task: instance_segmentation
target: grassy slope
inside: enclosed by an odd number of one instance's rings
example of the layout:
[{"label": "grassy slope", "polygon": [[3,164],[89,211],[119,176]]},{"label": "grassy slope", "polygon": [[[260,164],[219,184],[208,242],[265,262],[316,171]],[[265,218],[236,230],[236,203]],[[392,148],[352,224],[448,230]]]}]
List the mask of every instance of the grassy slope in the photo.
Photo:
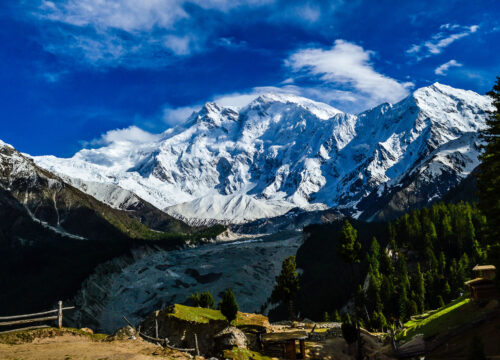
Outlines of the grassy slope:
[{"label": "grassy slope", "polygon": [[[193,307],[177,304],[175,304],[172,316],[176,317],[183,320],[201,323],[207,323],[212,320],[225,320],[225,318],[219,310],[202,308],[200,307]],[[269,324],[267,317],[259,314],[250,314],[238,312],[236,320],[232,322],[233,325],[239,327],[264,327]]]},{"label": "grassy slope", "polygon": [[30,343],[37,339],[48,338],[52,338],[58,336],[67,335],[82,336],[89,337],[90,339],[98,341],[106,339],[109,336],[106,334],[92,334],[78,329],[65,327],[61,329],[52,327],[47,328],[30,330],[23,330],[7,333],[0,334],[0,343],[5,344],[13,345],[25,343]]},{"label": "grassy slope", "polygon": [[250,359],[255,360],[271,360],[272,358],[265,356],[264,356],[257,352],[252,351],[247,349],[237,348],[236,347],[232,349],[224,351],[224,358],[226,359],[239,360],[246,360]]},{"label": "grassy slope", "polygon": [[462,297],[453,301],[442,308],[415,317],[411,320],[405,323],[405,329],[396,335],[397,340],[408,340],[417,334],[423,334],[425,338],[429,338],[439,334],[443,334],[450,330],[479,318],[487,312],[468,298]]}]

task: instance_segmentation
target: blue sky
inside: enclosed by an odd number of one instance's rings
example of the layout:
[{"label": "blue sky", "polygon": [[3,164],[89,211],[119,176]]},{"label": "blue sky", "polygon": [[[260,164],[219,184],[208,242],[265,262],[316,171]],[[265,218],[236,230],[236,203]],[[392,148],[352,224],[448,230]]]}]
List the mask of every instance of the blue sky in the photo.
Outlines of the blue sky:
[{"label": "blue sky", "polygon": [[272,91],[293,93],[328,103],[344,111],[356,113],[386,101],[394,102],[406,96],[414,89],[438,81],[442,83],[483,93],[489,90],[500,71],[500,2],[496,0],[455,1],[339,0],[324,1],[236,0],[3,0],[0,5],[0,65],[0,139],[32,155],[51,154],[67,157],[80,149],[124,136],[149,137],[147,132],[158,133],[180,122],[191,112],[207,101],[216,101],[226,105],[241,106],[260,93]]}]

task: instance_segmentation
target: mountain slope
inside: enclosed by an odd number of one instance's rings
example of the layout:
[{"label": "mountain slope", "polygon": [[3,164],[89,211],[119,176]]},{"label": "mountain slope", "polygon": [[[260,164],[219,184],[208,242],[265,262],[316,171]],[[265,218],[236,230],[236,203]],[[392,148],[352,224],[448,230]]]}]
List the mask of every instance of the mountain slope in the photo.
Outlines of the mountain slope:
[{"label": "mountain slope", "polygon": [[[414,206],[422,206],[428,199],[440,196],[467,176],[477,164],[478,144],[477,131],[485,127],[486,112],[491,108],[490,98],[469,91],[459,90],[438,83],[419,89],[398,104],[383,104],[358,116],[343,113],[329,106],[296,96],[271,94],[260,96],[242,109],[224,108],[209,102],[182,125],[164,132],[157,141],[139,144],[129,141],[116,141],[100,148],[82,150],[69,159],[61,159],[49,156],[33,158],[37,164],[56,173],[96,184],[113,184],[130,191],[173,216],[194,224],[215,222],[240,223],[266,217],[279,216],[296,207],[308,210],[320,210],[335,207],[351,215],[367,218],[390,217]],[[398,201],[398,197],[410,197],[418,193],[417,200]]]},{"label": "mountain slope", "polygon": [[[22,205],[33,220],[59,234],[82,240],[88,238],[96,240],[106,240],[110,238],[130,238],[153,239],[160,238],[162,233],[152,230],[140,221],[140,215],[131,211],[127,212],[112,208],[98,201],[93,197],[82,192],[65,182],[59,177],[37,166],[34,162],[17,151],[9,145],[2,143],[0,147],[0,187],[11,194]],[[151,205],[137,201],[133,206],[143,209],[149,208],[143,211],[159,214],[159,230],[166,232],[172,232],[169,230],[189,231],[189,227],[178,220],[172,218],[156,209]]]},{"label": "mountain slope", "polygon": [[[180,247],[190,240],[197,239],[205,234],[195,232],[185,224],[167,215],[140,199],[129,206],[136,208],[126,211],[115,209],[78,190],[55,175],[39,167],[30,159],[18,152],[10,145],[0,142],[0,274],[0,307],[5,314],[32,312],[52,306],[55,301],[69,298],[74,295],[83,282],[94,270],[96,266],[117,257],[132,258],[132,248],[158,246],[169,249]],[[141,222],[143,216],[147,221]]]}]

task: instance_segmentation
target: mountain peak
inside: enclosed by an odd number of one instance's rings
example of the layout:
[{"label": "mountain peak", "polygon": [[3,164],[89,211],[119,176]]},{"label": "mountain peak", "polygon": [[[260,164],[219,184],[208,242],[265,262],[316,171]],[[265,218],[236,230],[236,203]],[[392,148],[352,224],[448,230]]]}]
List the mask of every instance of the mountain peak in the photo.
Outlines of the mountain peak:
[{"label": "mountain peak", "polygon": [[8,147],[13,149],[13,146],[4,142],[1,140],[0,141],[0,147]]},{"label": "mountain peak", "polygon": [[[419,169],[422,162],[437,164],[425,171],[426,193],[433,193],[435,184],[441,193],[464,177],[478,161],[474,140],[463,138],[466,134],[477,134],[484,126],[492,100],[486,96],[436,83],[418,90],[395,105],[384,104],[359,115],[344,114],[328,105],[291,94],[273,93],[262,94],[242,109],[236,110],[208,102],[182,126],[164,134],[156,147],[131,144],[127,147],[94,149],[92,153],[70,159],[34,158],[38,163],[59,173],[89,181],[111,183],[131,191],[159,208],[190,221],[210,218],[237,223],[273,215],[280,215],[296,206],[306,209],[315,206],[343,208],[347,211],[363,211],[362,199],[375,191],[373,203],[377,207],[379,186],[391,188],[401,185],[406,176]],[[453,148],[444,146],[451,142],[457,142]],[[147,164],[149,171],[138,171]],[[215,210],[220,211],[219,217],[215,217]]]},{"label": "mountain peak", "polygon": [[260,95],[248,105],[248,108],[266,106],[270,106],[277,103],[284,104],[292,104],[305,109],[317,116],[319,118],[325,120],[330,118],[338,114],[343,114],[343,112],[325,103],[317,102],[313,100],[292,94],[278,93],[273,93],[271,92]]}]

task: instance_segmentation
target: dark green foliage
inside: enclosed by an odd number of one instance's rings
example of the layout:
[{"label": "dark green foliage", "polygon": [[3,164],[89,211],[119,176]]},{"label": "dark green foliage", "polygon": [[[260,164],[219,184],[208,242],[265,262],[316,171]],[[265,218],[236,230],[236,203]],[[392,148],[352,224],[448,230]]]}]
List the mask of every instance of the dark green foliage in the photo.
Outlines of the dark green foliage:
[{"label": "dark green foliage", "polygon": [[341,230],[338,238],[337,247],[337,252],[342,260],[350,264],[355,263],[359,263],[361,258],[361,243],[359,242],[357,230],[352,226],[348,220],[345,220],[344,224]]},{"label": "dark green foliage", "polygon": [[413,277],[413,284],[412,288],[414,292],[416,304],[417,304],[418,312],[423,313],[425,309],[425,285],[423,273],[421,271],[420,263],[418,263],[417,268]]},{"label": "dark green foliage", "polygon": [[292,320],[294,316],[293,311],[293,302],[299,289],[299,278],[296,269],[296,263],[295,256],[291,256],[283,260],[281,272],[276,278],[276,284],[272,292],[270,299],[271,303],[279,303],[286,304],[289,308],[289,312],[290,320]]},{"label": "dark green foliage", "polygon": [[[305,290],[298,309],[307,317],[320,319],[325,311],[342,307],[349,297],[346,292],[355,295],[359,320],[375,329],[380,326],[379,315],[383,315],[388,324],[406,320],[412,315],[440,307],[466,291],[464,282],[473,276],[471,269],[476,264],[485,262],[485,255],[491,263],[500,262],[500,246],[498,250],[498,259],[494,260],[492,256],[496,247],[486,235],[486,219],[475,205],[462,202],[457,204],[438,203],[427,209],[416,210],[390,223],[373,224],[353,221],[336,223],[338,234],[337,238],[331,236],[336,233],[332,225],[320,225],[308,227],[304,230],[308,238],[297,254],[299,266],[305,270],[301,278],[301,287]],[[362,284],[368,274],[368,285],[363,294],[356,291],[348,281],[351,277],[344,261],[339,261],[339,252],[355,246],[340,246],[337,240],[341,239],[342,243],[353,244],[352,239],[356,238],[356,230],[363,248],[368,250],[354,266],[356,286]],[[311,314],[311,306],[320,310]],[[311,304],[312,299],[321,299],[317,303]],[[343,259],[349,257],[344,254]]]},{"label": "dark green foliage", "polygon": [[500,239],[500,77],[498,77],[493,88],[488,94],[493,100],[494,109],[486,122],[488,127],[482,132],[482,136],[486,143],[485,150],[481,157],[482,163],[480,169],[478,180],[479,198],[479,205],[482,211],[488,219],[488,232],[491,237],[497,241]]},{"label": "dark green foliage", "polygon": [[212,295],[209,291],[206,291],[200,294],[200,307],[211,309],[214,309],[215,307],[215,303],[214,299]]},{"label": "dark green foliage", "polygon": [[211,309],[215,309],[215,303],[214,299],[212,295],[209,291],[206,291],[200,294],[197,292],[193,293],[189,298],[190,301],[193,302],[194,306]]},{"label": "dark green foliage", "polygon": [[387,321],[384,315],[381,311],[377,311],[373,313],[372,313],[370,325],[371,328],[374,329],[383,331],[387,326]]},{"label": "dark green foliage", "polygon": [[327,312],[325,312],[323,317],[323,321],[328,322],[332,321],[331,320],[330,314]]},{"label": "dark green foliage", "polygon": [[488,262],[491,264],[495,265],[497,270],[496,271],[495,282],[496,286],[500,289],[500,259],[500,243],[498,243],[490,247],[488,254]]},{"label": "dark green foliage", "polygon": [[238,307],[234,294],[231,289],[227,289],[224,293],[221,301],[219,304],[219,308],[221,312],[226,318],[229,322],[230,322],[236,319],[236,316],[238,311]]},{"label": "dark green foliage", "polygon": [[[302,316],[312,319],[321,320],[325,311],[331,312],[335,309],[340,309],[344,306],[353,290],[351,269],[339,256],[337,252],[337,244],[340,231],[344,225],[344,221],[338,221],[330,224],[318,224],[310,225],[304,228],[304,234],[307,239],[302,246],[298,249],[296,259],[298,268],[302,269],[300,289],[297,295],[296,307]],[[368,251],[374,236],[378,239],[388,239],[387,224],[383,223],[369,223],[352,219],[348,220],[357,231],[359,240],[362,246],[362,251]],[[366,263],[366,253],[360,256],[362,262],[353,264],[354,280],[356,288],[364,276],[364,267]],[[387,265],[393,267],[392,263],[388,260]],[[385,265],[381,263],[381,268]],[[386,245],[382,244],[381,248]]]},{"label": "dark green foliage", "polygon": [[484,346],[480,337],[476,335],[472,338],[469,351],[467,358],[467,360],[487,360],[486,356],[484,352]]}]

